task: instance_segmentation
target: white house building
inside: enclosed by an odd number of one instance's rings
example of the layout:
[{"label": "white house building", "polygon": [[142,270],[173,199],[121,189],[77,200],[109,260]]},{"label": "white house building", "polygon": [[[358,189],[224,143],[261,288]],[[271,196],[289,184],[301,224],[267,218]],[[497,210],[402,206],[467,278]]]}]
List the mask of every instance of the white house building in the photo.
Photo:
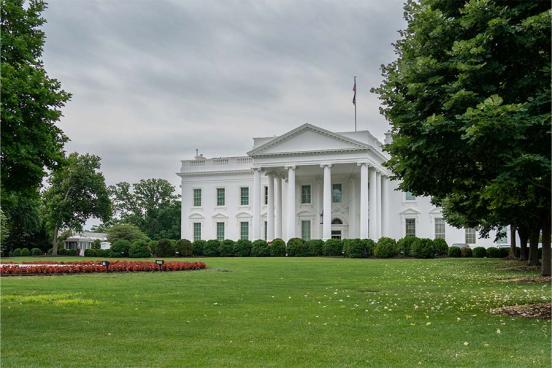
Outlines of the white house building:
[{"label": "white house building", "polygon": [[[192,160],[183,160],[180,172],[182,195],[182,213],[181,238],[194,240],[225,239],[265,239],[269,241],[275,238],[289,239],[295,237],[308,239],[351,238],[370,238],[376,240],[383,236],[398,239],[407,235],[431,238],[444,238],[449,245],[456,243],[487,246],[496,245],[493,234],[487,239],[479,239],[474,229],[457,229],[445,223],[440,209],[432,205],[427,197],[416,197],[397,190],[397,183],[389,179],[390,173],[383,164],[389,158],[382,150],[382,144],[368,131],[346,132],[332,132],[310,124],[304,124],[280,136],[253,138],[253,147],[245,156],[208,159],[199,154]],[[497,243],[509,243],[506,236]]]}]

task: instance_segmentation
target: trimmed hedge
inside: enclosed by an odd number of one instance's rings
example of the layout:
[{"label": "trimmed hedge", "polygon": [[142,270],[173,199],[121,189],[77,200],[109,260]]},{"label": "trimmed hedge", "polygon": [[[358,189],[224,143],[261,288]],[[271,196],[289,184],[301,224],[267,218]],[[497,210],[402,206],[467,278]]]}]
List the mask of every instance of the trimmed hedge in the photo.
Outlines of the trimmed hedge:
[{"label": "trimmed hedge", "polygon": [[287,255],[290,256],[295,256],[302,257],[307,256],[309,255],[308,248],[306,245],[304,240],[299,238],[292,238],[288,241],[287,246]]},{"label": "trimmed hedge", "polygon": [[402,238],[397,241],[397,246],[400,253],[406,256],[410,255],[411,246],[413,242],[418,238],[414,236],[407,236]]},{"label": "trimmed hedge", "polygon": [[483,247],[475,247],[473,250],[473,256],[476,257],[480,258],[484,258],[487,256],[487,252],[485,248]]},{"label": "trimmed hedge", "polygon": [[379,258],[390,258],[399,255],[399,249],[395,240],[387,237],[381,237],[378,241],[374,247],[374,255]]},{"label": "trimmed hedge", "polygon": [[39,256],[43,255],[43,251],[41,249],[37,248],[32,248],[31,251],[31,255],[34,256]]},{"label": "trimmed hedge", "polygon": [[342,256],[343,254],[343,242],[339,239],[329,239],[324,242],[323,251],[323,255],[328,256]]},{"label": "trimmed hedge", "polygon": [[434,245],[434,241],[430,239],[426,238],[417,238],[411,245],[410,253],[413,257],[418,258],[435,258],[436,252]]},{"label": "trimmed hedge", "polygon": [[372,240],[368,239],[344,239],[343,242],[343,256],[351,258],[366,258],[370,256],[373,248],[375,244]]},{"label": "trimmed hedge", "polygon": [[193,248],[192,244],[189,240],[185,239],[181,239],[175,242],[175,251],[177,256],[184,257],[191,257],[193,252]]},{"label": "trimmed hedge", "polygon": [[270,250],[268,244],[265,240],[260,239],[256,240],[252,243],[251,251],[251,255],[257,257],[265,257],[270,256]]},{"label": "trimmed hedge", "polygon": [[311,239],[306,242],[306,245],[311,256],[323,256],[324,252],[324,241],[319,239]]},{"label": "trimmed hedge", "polygon": [[224,239],[226,240],[220,241],[219,248],[219,256],[225,257],[229,257],[234,256],[234,241],[229,239]]},{"label": "trimmed hedge", "polygon": [[280,257],[286,256],[286,246],[285,241],[279,238],[275,238],[271,243],[269,247],[270,249],[270,254],[271,256]]},{"label": "trimmed hedge", "polygon": [[234,243],[233,252],[234,256],[241,257],[249,257],[251,254],[251,241],[243,239],[240,239]]},{"label": "trimmed hedge", "polygon": [[204,240],[195,240],[192,244],[192,254],[195,256],[203,256],[204,254],[204,250],[206,245],[206,241]]},{"label": "trimmed hedge", "polygon": [[465,248],[461,248],[461,253],[462,257],[472,257],[473,253],[472,249],[469,247],[463,247]]},{"label": "trimmed hedge", "polygon": [[448,248],[448,256],[451,257],[461,257],[461,250],[459,247],[453,246]]},{"label": "trimmed hedge", "polygon": [[439,238],[433,240],[433,244],[435,251],[435,255],[438,256],[447,256],[448,254],[448,245],[445,239]]},{"label": "trimmed hedge", "polygon": [[219,251],[220,241],[216,240],[208,240],[205,244],[203,251],[203,252],[205,256],[214,257],[219,256]]}]

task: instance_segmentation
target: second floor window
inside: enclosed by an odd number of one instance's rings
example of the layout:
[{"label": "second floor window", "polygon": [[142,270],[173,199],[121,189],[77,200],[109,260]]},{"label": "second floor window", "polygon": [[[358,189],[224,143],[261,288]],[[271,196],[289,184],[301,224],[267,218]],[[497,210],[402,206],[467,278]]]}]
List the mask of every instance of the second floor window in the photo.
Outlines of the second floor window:
[{"label": "second floor window", "polygon": [[311,186],[309,185],[302,185],[301,190],[301,203],[304,204],[310,204],[311,202]]},{"label": "second floor window", "polygon": [[196,207],[200,207],[201,205],[201,189],[193,189],[193,205]]},{"label": "second floor window", "polygon": [[342,200],[342,184],[332,184],[332,202],[335,203],[340,203]]},{"label": "second floor window", "polygon": [[223,188],[217,188],[217,206],[224,206],[225,204],[225,189]]},{"label": "second floor window", "polygon": [[240,190],[240,204],[243,206],[249,205],[249,188],[247,187],[241,187]]},{"label": "second floor window", "polygon": [[441,218],[435,218],[435,239],[445,239],[445,223],[443,219]]}]

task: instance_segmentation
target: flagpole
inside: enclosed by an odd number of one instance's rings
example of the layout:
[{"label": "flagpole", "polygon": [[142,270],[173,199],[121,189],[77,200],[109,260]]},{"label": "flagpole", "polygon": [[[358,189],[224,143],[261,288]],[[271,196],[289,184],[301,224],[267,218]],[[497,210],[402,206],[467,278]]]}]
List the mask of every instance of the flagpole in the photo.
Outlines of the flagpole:
[{"label": "flagpole", "polygon": [[354,76],[355,95],[354,112],[355,128],[355,132],[357,132],[357,112],[356,95],[357,91],[356,80],[356,76]]}]

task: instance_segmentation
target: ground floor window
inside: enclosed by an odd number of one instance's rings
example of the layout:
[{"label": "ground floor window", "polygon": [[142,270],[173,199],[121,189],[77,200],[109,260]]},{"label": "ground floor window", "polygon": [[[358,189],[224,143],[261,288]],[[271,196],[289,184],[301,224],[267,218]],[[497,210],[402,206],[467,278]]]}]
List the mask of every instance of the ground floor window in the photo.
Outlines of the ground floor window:
[{"label": "ground floor window", "polygon": [[249,222],[240,222],[240,238],[243,240],[248,240],[249,236]]},{"label": "ground floor window", "polygon": [[193,223],[193,239],[194,241],[201,240],[201,236],[202,224],[200,223]]},{"label": "ground floor window", "polygon": [[468,244],[475,244],[476,242],[476,232],[475,228],[466,228],[465,231],[465,243]]},{"label": "ground floor window", "polygon": [[217,222],[216,226],[217,234],[217,240],[221,241],[225,239],[225,223],[223,222]]},{"label": "ground floor window", "polygon": [[440,218],[435,218],[435,239],[445,239],[445,224],[444,219]]},{"label": "ground floor window", "polygon": [[301,229],[302,239],[305,240],[310,240],[311,238],[311,221],[309,220],[302,220],[301,223]]},{"label": "ground floor window", "polygon": [[416,236],[416,226],[415,219],[411,218],[407,218],[406,220],[405,218],[405,236]]}]

